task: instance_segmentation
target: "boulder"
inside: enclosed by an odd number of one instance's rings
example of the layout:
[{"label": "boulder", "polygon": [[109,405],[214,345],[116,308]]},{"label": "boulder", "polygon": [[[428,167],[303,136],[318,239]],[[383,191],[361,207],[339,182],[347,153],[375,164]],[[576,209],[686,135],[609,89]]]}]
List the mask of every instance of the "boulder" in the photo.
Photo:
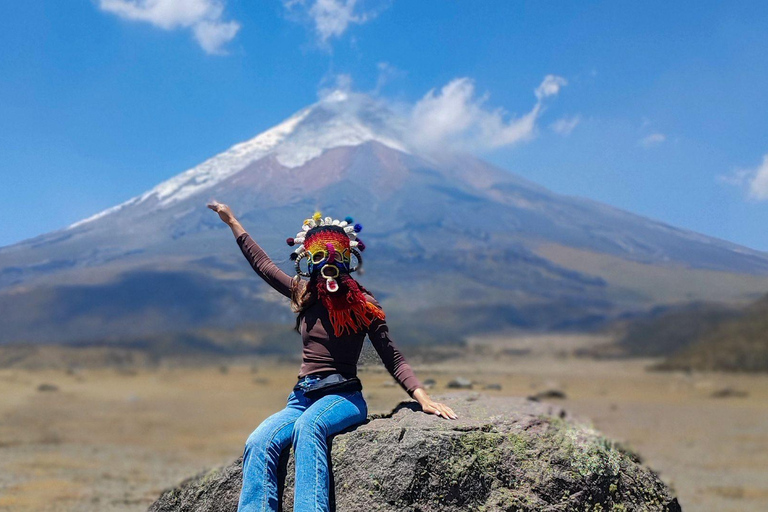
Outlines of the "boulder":
[{"label": "boulder", "polygon": [[732,387],[727,387],[716,390],[710,396],[714,398],[733,398],[731,397],[743,398],[749,396],[749,393],[746,391],[730,388]]},{"label": "boulder", "polygon": [[558,389],[549,389],[535,394],[528,397],[528,399],[534,401],[538,401],[544,399],[566,399],[566,393]]},{"label": "boulder", "polygon": [[472,381],[463,377],[456,377],[456,378],[448,382],[447,387],[455,389],[471,389],[473,385]]},{"label": "boulder", "polygon": [[[423,413],[416,401],[401,402],[390,414],[369,416],[366,422],[330,437],[330,460],[333,476],[331,491],[332,509],[339,512],[380,511],[444,512],[463,511],[568,511],[576,510],[677,511],[681,509],[671,490],[628,449],[608,439],[586,424],[566,419],[566,412],[558,406],[521,398],[495,397],[474,393],[454,392],[433,398],[450,405],[460,418],[451,420]],[[155,512],[186,511],[236,511],[241,483],[241,458],[228,466],[211,470],[183,481],[179,486],[165,491],[149,510]],[[283,510],[292,510],[293,484],[293,458],[288,448],[283,453],[280,466]]]}]

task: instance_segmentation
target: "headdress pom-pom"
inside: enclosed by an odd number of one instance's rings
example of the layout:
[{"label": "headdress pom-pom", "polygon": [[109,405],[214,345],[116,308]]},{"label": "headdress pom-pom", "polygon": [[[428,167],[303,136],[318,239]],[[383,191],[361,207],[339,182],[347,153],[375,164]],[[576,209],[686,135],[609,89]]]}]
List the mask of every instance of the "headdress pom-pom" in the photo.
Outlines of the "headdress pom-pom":
[{"label": "headdress pom-pom", "polygon": [[357,240],[357,242],[358,242],[356,246],[360,251],[364,251],[366,246],[365,245],[361,240]]},{"label": "headdress pom-pom", "polygon": [[295,244],[295,242],[294,238],[290,237],[286,239],[286,241],[287,245],[292,246],[296,245]]},{"label": "headdress pom-pom", "polygon": [[312,218],[316,221],[320,220],[322,217],[322,216],[321,212],[317,211],[313,214],[313,216]]},{"label": "headdress pom-pom", "polygon": [[353,218],[350,216],[346,216],[344,220],[348,223],[346,224],[352,224],[353,222]]},{"label": "headdress pom-pom", "polygon": [[292,252],[289,257],[292,261],[297,259],[298,255],[296,252]]},{"label": "headdress pom-pom", "polygon": [[362,225],[358,223],[354,225],[354,231],[356,232],[360,232],[362,229]]}]

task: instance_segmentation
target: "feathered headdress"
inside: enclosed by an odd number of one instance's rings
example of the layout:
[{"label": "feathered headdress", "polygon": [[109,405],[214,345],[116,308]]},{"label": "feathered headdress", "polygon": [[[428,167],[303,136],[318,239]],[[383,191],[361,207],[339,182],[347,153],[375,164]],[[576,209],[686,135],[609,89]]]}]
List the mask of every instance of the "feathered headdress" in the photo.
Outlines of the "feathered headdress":
[{"label": "feathered headdress", "polygon": [[[365,290],[349,274],[362,268],[362,257],[360,252],[365,250],[365,244],[356,236],[362,229],[361,224],[354,224],[351,217],[340,220],[329,217],[323,218],[320,212],[316,212],[312,217],[304,220],[301,231],[296,236],[285,240],[289,246],[299,245],[289,257],[295,261],[296,273],[306,277],[317,276],[317,294],[328,310],[330,319],[337,337],[347,331],[354,333],[369,325],[376,318],[384,319],[385,315],[381,308],[366,300],[363,294]],[[340,281],[347,289],[346,294],[337,294]],[[300,261],[307,257],[307,272],[302,270]],[[356,266],[350,266],[353,254],[357,260]]]}]

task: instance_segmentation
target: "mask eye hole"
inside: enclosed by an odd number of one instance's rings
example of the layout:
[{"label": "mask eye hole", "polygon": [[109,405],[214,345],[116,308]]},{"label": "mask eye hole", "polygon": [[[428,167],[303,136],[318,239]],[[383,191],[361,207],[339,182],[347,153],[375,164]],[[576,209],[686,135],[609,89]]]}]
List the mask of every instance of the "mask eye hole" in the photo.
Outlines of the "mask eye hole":
[{"label": "mask eye hole", "polygon": [[324,266],[321,270],[321,275],[326,278],[334,278],[338,277],[339,273],[339,269],[334,265],[329,264]]},{"label": "mask eye hole", "polygon": [[321,262],[327,258],[327,252],[321,249],[311,254],[311,260],[313,264],[317,264]]}]

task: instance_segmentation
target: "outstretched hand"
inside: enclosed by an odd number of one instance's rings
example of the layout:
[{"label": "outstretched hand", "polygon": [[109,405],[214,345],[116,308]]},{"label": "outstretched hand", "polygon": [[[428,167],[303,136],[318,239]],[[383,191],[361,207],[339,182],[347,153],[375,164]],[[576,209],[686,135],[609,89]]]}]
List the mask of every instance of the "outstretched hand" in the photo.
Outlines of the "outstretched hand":
[{"label": "outstretched hand", "polygon": [[207,207],[214,211],[218,213],[222,221],[229,225],[236,221],[236,219],[229,206],[220,202],[213,200],[207,204]]},{"label": "outstretched hand", "polygon": [[423,412],[430,414],[434,414],[449,419],[457,419],[458,417],[450,407],[442,403],[432,400],[426,393],[423,388],[417,388],[413,395],[421,405]]}]

